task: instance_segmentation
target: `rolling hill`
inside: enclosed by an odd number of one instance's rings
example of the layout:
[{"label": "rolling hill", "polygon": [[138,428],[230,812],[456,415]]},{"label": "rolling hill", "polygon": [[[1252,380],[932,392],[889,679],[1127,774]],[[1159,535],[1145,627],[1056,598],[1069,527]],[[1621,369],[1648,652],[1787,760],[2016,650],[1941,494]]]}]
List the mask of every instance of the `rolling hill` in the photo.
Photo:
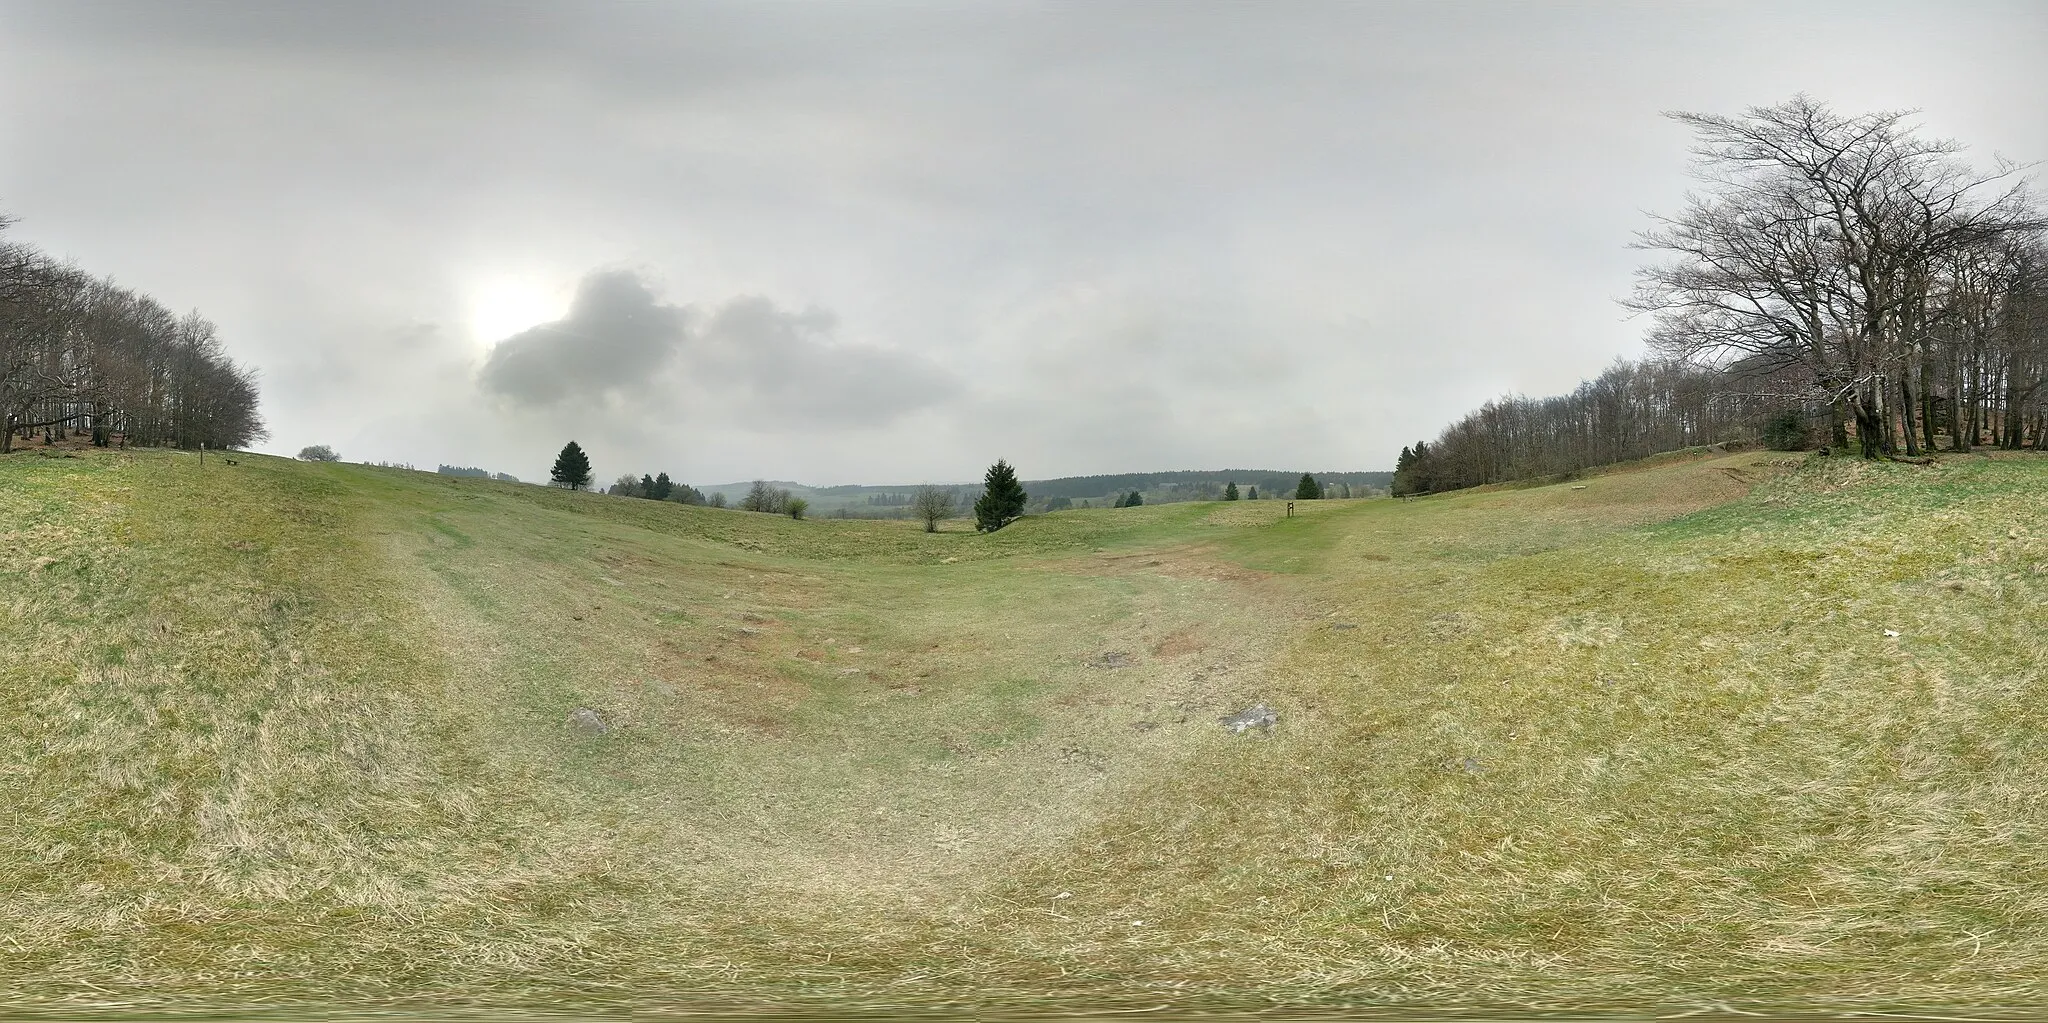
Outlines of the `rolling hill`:
[{"label": "rolling hill", "polygon": [[[9,817],[0,834],[0,1004],[49,1013],[740,1010],[1028,1013],[1120,1009],[1802,1011],[2040,1005],[2048,937],[2048,808],[2047,458],[1963,456],[1920,467],[1751,453],[1627,468],[1571,484],[1398,501],[1188,503],[1031,516],[993,535],[895,522],[807,521],[373,467],[132,451],[0,458],[0,793]],[[1279,721],[1235,734],[1220,719],[1263,703]]]}]

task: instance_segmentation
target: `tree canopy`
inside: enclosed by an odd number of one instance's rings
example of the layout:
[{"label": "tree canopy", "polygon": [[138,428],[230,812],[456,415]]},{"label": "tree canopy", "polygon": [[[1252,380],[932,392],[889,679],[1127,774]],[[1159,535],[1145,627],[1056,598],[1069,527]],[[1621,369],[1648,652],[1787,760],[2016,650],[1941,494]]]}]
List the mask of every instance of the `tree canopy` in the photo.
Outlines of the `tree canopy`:
[{"label": "tree canopy", "polygon": [[999,459],[985,473],[985,490],[974,506],[977,530],[988,533],[998,530],[1023,514],[1028,498],[1013,468],[1005,460]]},{"label": "tree canopy", "polygon": [[578,443],[571,439],[561,450],[551,470],[551,482],[577,491],[586,487],[593,481],[590,461]]}]

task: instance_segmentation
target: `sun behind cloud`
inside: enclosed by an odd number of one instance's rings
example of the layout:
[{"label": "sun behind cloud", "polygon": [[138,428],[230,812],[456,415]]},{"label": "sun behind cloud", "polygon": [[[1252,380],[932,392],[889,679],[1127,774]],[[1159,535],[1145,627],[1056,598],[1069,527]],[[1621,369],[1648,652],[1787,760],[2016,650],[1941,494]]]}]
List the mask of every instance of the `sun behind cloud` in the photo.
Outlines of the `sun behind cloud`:
[{"label": "sun behind cloud", "polygon": [[538,275],[505,273],[480,277],[466,292],[465,323],[472,340],[480,347],[488,347],[539,324],[560,319],[568,309],[570,292]]}]

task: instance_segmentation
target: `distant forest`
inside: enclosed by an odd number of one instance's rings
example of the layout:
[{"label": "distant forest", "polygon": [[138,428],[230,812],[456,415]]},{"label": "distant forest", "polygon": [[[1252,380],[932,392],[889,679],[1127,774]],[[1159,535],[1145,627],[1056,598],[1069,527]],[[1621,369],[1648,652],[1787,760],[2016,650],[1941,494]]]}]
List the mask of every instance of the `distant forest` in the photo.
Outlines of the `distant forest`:
[{"label": "distant forest", "polygon": [[[30,246],[0,238],[0,439],[0,451],[11,450],[15,442],[88,433],[99,444],[119,442],[144,446],[243,448],[267,435],[257,410],[256,374],[227,357],[214,324],[195,311],[178,316],[155,299],[55,259]],[[0,233],[12,222],[0,215]]]},{"label": "distant forest", "polygon": [[1692,153],[1701,187],[1676,214],[1655,217],[1636,245],[1662,259],[1641,269],[1628,308],[1648,318],[1650,359],[1620,363],[1568,395],[1537,399],[1509,395],[1468,414],[1430,441],[1404,449],[1396,466],[1395,494],[1425,493],[1551,475],[1684,447],[1727,441],[1763,441],[1778,448],[1855,447],[1866,459],[1979,446],[2048,448],[2048,219],[2029,194],[2019,167],[2004,163],[1979,171],[1963,161],[1960,144],[1921,137],[1901,111],[1849,117],[1804,97],[1737,116],[1673,115],[1696,134]]},{"label": "distant forest", "polygon": [[[1115,507],[1129,492],[1141,493],[1145,505],[1220,499],[1229,483],[1236,483],[1241,497],[1249,497],[1254,489],[1261,499],[1293,496],[1302,472],[1265,469],[1234,469],[1229,470],[1132,473],[1022,481],[1028,496],[1027,510],[1036,513],[1081,507]],[[844,485],[816,488],[788,481],[767,481],[769,486],[809,500],[814,514],[838,518],[910,518],[915,485]],[[1327,498],[1386,496],[1395,475],[1390,471],[1313,473]],[[940,485],[953,496],[955,508],[965,510],[982,491],[981,483]],[[704,493],[737,502],[752,488],[751,482],[705,486]]]},{"label": "distant forest", "polygon": [[516,477],[503,473],[494,473],[478,467],[453,466],[445,464],[440,464],[436,471],[442,475],[477,478],[490,478],[505,482],[520,482]]},{"label": "distant forest", "polygon": [[[1134,490],[1142,493],[1148,503],[1221,499],[1226,486],[1234,481],[1242,493],[1255,486],[1262,496],[1277,497],[1293,492],[1302,475],[1300,471],[1236,469],[1213,471],[1184,471],[1069,477],[1025,482],[1026,490],[1035,501],[1065,498],[1076,502],[1114,497]],[[1391,485],[1393,473],[1384,471],[1364,472],[1316,472],[1312,474],[1327,492],[1333,483],[1350,488],[1356,497],[1370,496],[1363,491],[1385,490]]]}]

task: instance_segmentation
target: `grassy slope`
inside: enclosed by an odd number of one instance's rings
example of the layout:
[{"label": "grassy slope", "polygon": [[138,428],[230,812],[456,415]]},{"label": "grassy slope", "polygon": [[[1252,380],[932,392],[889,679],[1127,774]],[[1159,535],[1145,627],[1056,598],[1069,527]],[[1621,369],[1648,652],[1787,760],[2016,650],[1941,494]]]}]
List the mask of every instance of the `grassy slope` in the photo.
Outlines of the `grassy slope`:
[{"label": "grassy slope", "polygon": [[[249,458],[234,467],[145,452],[0,461],[0,714],[1,873],[20,893],[0,910],[0,998],[16,1004],[167,1005],[576,1002],[633,1006],[846,1002],[876,1005],[1424,1002],[1477,1004],[2007,1004],[2040,1002],[2044,916],[2042,689],[2048,462],[1974,457],[1925,468],[1818,462],[1784,474],[1755,454],[1531,489],[1402,502],[1323,502],[1281,521],[1279,501],[1037,516],[991,537],[884,522],[804,522],[378,469]],[[1285,715],[1273,738],[1229,738],[1213,720],[1260,698]],[[563,726],[575,706],[595,707],[620,728],[593,740]]]}]

